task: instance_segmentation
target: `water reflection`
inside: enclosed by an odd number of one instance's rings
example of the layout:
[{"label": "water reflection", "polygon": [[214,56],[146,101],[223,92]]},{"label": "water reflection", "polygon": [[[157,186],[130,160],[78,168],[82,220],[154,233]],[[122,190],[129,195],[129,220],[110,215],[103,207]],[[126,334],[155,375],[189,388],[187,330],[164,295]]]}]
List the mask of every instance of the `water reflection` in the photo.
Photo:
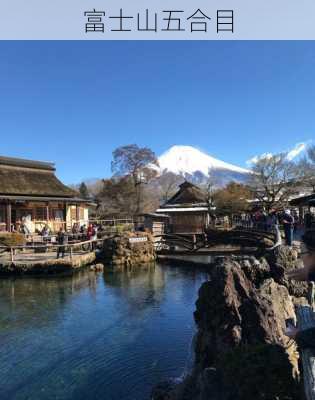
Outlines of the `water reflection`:
[{"label": "water reflection", "polygon": [[147,399],[152,385],[168,376],[179,376],[185,366],[187,352],[194,329],[192,315],[198,289],[207,275],[201,271],[169,265],[149,265],[145,267],[101,274],[88,271],[80,272],[72,277],[41,279],[0,280],[0,399],[74,399],[141,400]]}]

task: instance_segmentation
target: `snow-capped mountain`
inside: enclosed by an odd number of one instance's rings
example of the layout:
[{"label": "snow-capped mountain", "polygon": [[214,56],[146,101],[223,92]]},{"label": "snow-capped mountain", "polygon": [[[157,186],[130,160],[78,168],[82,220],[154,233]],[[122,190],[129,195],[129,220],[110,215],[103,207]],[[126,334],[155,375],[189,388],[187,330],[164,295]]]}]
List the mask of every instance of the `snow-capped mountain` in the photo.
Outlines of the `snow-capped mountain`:
[{"label": "snow-capped mountain", "polygon": [[191,146],[187,146],[175,145],[161,155],[158,159],[160,167],[160,173],[171,172],[177,175],[181,175],[188,179],[195,181],[196,183],[200,183],[208,178],[210,175],[222,184],[224,184],[230,181],[244,182],[249,178],[250,171],[246,169],[221,161]]}]

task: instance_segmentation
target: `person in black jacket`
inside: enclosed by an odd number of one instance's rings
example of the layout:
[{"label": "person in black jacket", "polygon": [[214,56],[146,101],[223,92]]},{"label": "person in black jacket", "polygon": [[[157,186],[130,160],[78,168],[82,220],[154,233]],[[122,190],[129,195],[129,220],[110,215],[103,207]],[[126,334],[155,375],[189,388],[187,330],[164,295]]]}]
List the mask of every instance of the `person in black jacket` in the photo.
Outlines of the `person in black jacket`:
[{"label": "person in black jacket", "polygon": [[294,223],[294,219],[292,215],[291,214],[290,210],[285,210],[284,214],[282,218],[282,221],[284,229],[286,243],[288,246],[292,246],[293,237]]},{"label": "person in black jacket", "polygon": [[59,257],[61,253],[62,258],[64,258],[65,252],[65,246],[68,242],[68,237],[64,231],[61,227],[57,235],[57,242],[59,246],[58,245],[57,252],[57,260]]},{"label": "person in black jacket", "polygon": [[[286,275],[288,278],[293,279],[299,281],[315,281],[315,230],[308,230],[302,237],[301,251],[300,255],[303,262],[304,267],[299,269],[289,271]],[[290,328],[284,333],[289,337],[295,339],[297,343],[300,347],[315,347],[315,328],[311,328],[306,330],[300,331],[294,326],[290,326]]]}]

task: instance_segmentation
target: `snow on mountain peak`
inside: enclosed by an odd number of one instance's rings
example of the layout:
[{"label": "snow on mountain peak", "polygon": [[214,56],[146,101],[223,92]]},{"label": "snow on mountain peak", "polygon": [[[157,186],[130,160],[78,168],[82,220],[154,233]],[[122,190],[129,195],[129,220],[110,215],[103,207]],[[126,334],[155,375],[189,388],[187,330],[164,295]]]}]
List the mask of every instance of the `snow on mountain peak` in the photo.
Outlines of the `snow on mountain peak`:
[{"label": "snow on mountain peak", "polygon": [[251,172],[243,168],[232,165],[214,158],[192,146],[174,145],[158,158],[161,172],[166,170],[167,171],[182,175],[187,174],[193,174],[198,171],[202,172],[205,176],[209,176],[209,170],[216,169],[223,169],[240,173],[247,174]]}]

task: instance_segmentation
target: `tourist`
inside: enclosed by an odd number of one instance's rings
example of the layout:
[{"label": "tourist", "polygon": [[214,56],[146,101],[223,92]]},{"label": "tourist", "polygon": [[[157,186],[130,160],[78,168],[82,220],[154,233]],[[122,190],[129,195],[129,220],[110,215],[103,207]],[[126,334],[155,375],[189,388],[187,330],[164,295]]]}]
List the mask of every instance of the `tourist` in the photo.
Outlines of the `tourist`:
[{"label": "tourist", "polygon": [[304,216],[304,222],[305,230],[307,230],[311,229],[312,225],[312,214],[308,211]]},{"label": "tourist", "polygon": [[209,212],[210,221],[212,229],[213,228],[215,228],[216,224],[217,218],[215,214],[211,212],[210,214]]},{"label": "tourist", "polygon": [[80,231],[79,223],[74,223],[72,227],[72,232],[74,235],[79,233]]},{"label": "tourist", "polygon": [[[315,230],[309,230],[302,236],[301,253],[300,253],[303,263],[304,267],[299,269],[289,271],[286,275],[288,278],[293,279],[299,281],[315,281]],[[300,347],[315,347],[315,328],[300,331],[293,325],[286,330],[285,334],[289,337],[295,339],[297,343]]]},{"label": "tourist", "polygon": [[87,230],[87,239],[90,240],[91,240],[93,235],[95,234],[95,231],[92,223],[90,223]]},{"label": "tourist", "polygon": [[92,245],[92,250],[95,250],[96,249],[97,241],[97,235],[98,229],[97,225],[95,225],[93,226],[94,230],[92,233],[93,233],[91,240],[93,240]]},{"label": "tourist", "polygon": [[294,219],[291,214],[291,210],[287,209],[282,217],[282,221],[284,229],[285,237],[286,242],[287,246],[292,246],[293,236]]},{"label": "tourist", "polygon": [[[95,236],[96,231],[94,225],[91,223],[90,223],[87,230],[87,240],[89,241],[93,240],[93,239]],[[92,243],[90,247],[91,250],[95,249],[94,248],[94,243]]]},{"label": "tourist", "polygon": [[261,230],[262,222],[262,212],[259,210],[255,212],[254,217],[254,228],[258,230]]},{"label": "tourist", "polygon": [[224,228],[227,229],[228,229],[230,225],[229,216],[225,215],[223,218]]},{"label": "tourist", "polygon": [[267,216],[266,219],[266,225],[267,231],[271,232],[275,232],[277,228],[278,224],[278,218],[277,214],[275,210],[271,210]]},{"label": "tourist", "polygon": [[20,232],[21,233],[25,235],[30,235],[31,232],[30,231],[26,223],[26,218],[24,217],[23,216],[19,230]]},{"label": "tourist", "polygon": [[68,237],[64,231],[62,227],[61,227],[57,234],[57,242],[59,246],[58,245],[57,252],[57,258],[58,260],[61,253],[62,258],[64,258],[65,252],[66,247],[65,246],[68,242]]},{"label": "tourist", "polygon": [[41,232],[41,235],[45,238],[47,238],[49,236],[50,230],[48,225],[46,223]]}]

